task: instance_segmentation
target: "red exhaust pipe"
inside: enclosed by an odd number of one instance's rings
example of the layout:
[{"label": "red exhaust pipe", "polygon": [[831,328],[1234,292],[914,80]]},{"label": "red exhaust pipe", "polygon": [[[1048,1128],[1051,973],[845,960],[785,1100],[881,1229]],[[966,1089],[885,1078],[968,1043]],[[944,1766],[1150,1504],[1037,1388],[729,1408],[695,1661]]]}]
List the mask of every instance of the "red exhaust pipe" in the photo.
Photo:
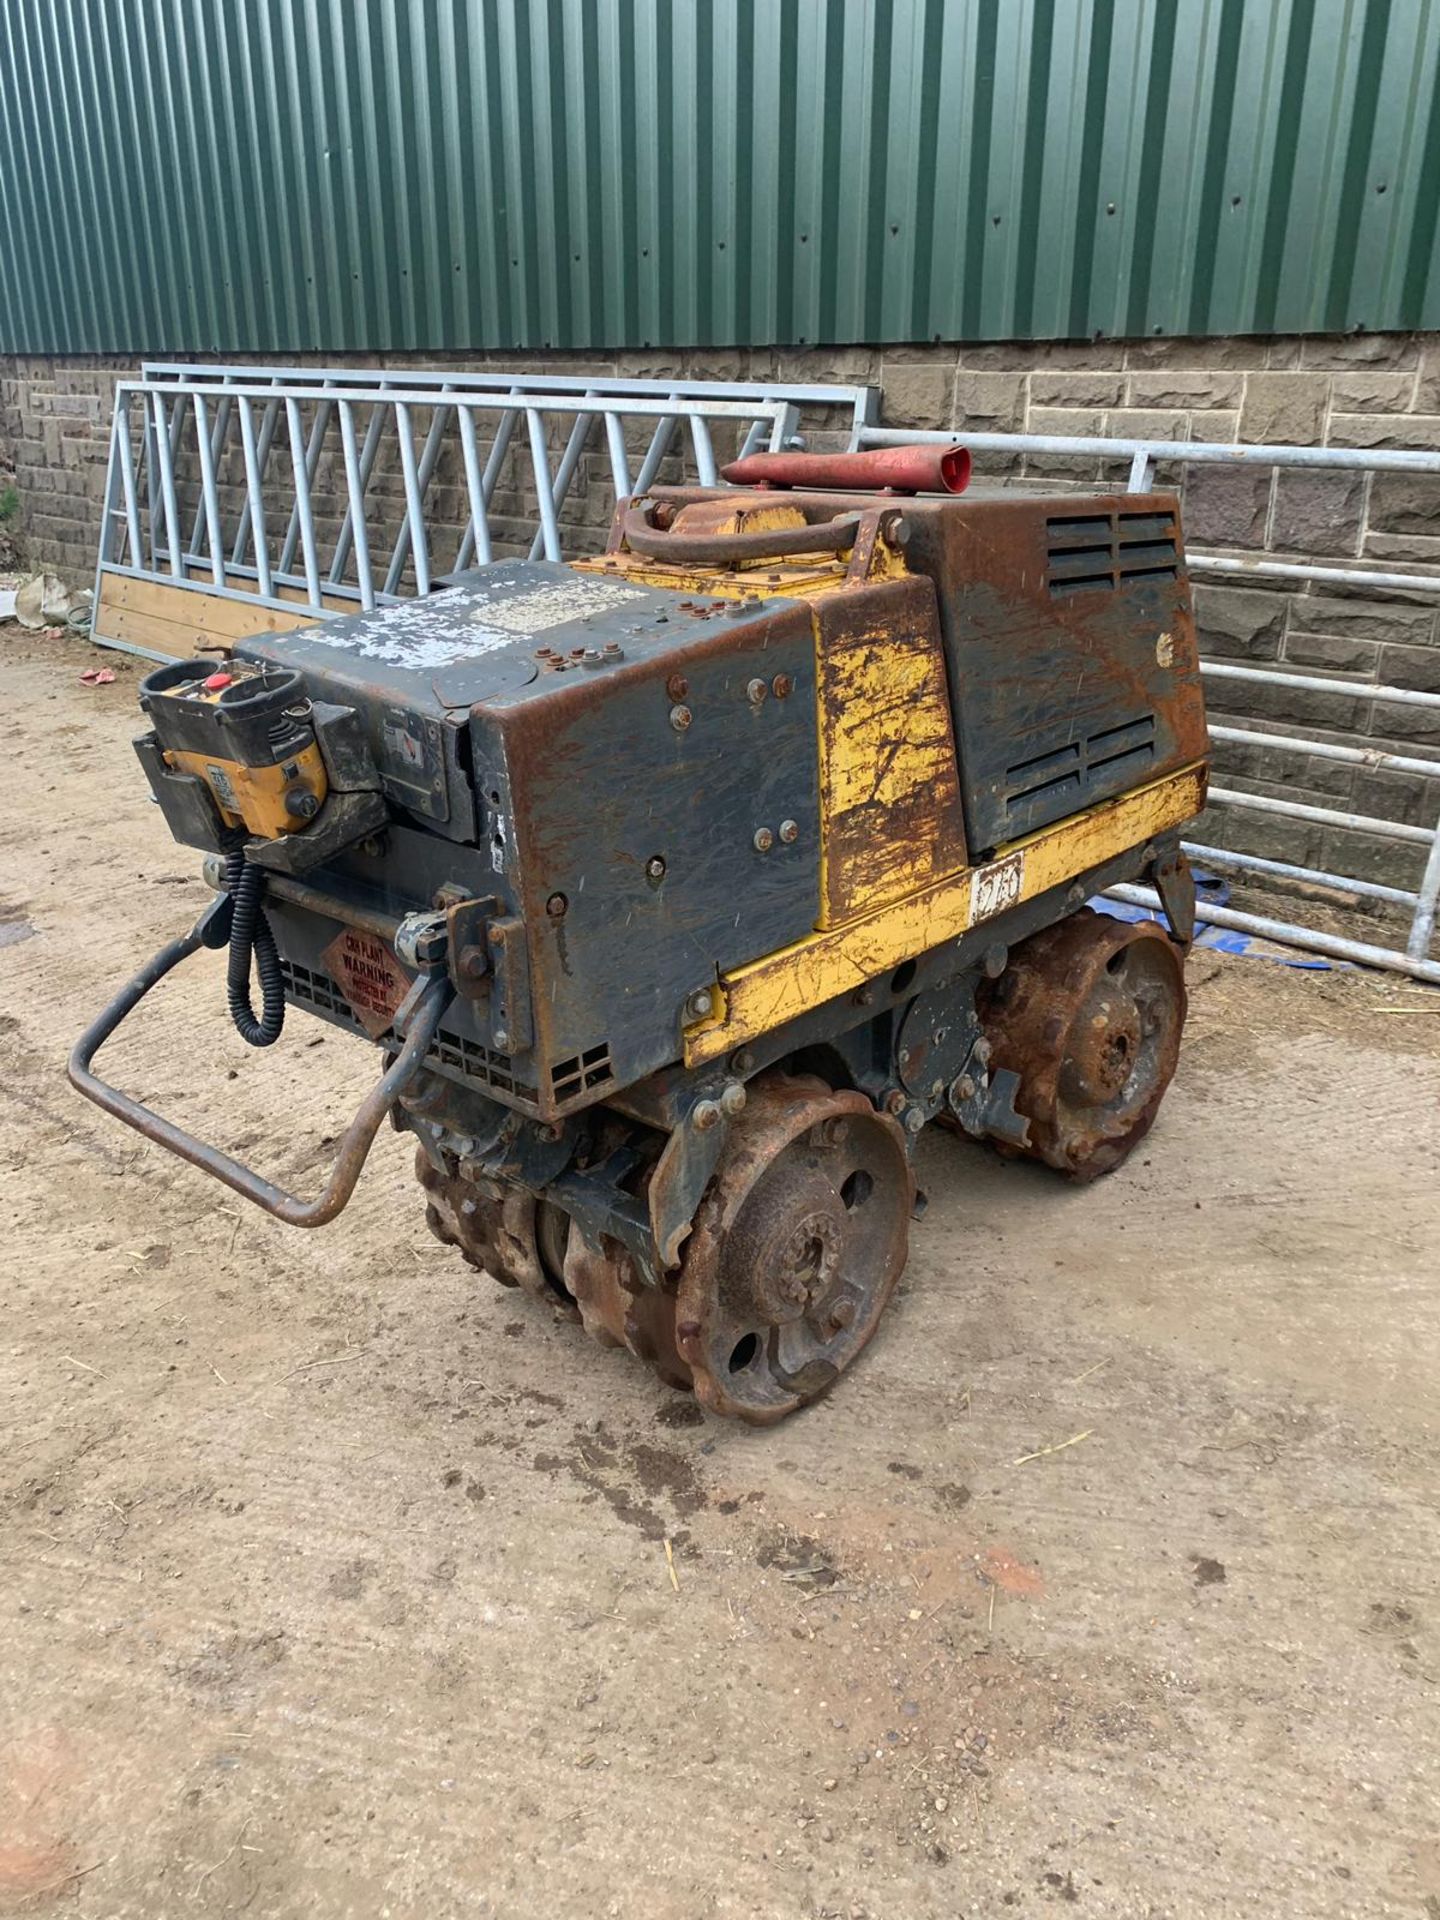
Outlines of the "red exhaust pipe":
[{"label": "red exhaust pipe", "polygon": [[748,455],[721,468],[723,479],[734,484],[770,488],[805,488],[826,490],[961,493],[969,483],[972,457],[962,444],[943,446],[924,444],[880,448],[849,453],[766,452]]}]

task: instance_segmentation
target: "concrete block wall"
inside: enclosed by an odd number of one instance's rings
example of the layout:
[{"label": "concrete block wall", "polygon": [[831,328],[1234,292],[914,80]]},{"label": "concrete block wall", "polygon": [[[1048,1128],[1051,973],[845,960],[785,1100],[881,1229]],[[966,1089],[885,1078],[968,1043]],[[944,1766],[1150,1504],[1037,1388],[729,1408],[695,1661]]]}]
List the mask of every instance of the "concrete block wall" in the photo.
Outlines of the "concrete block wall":
[{"label": "concrete block wall", "polygon": [[[558,371],[881,385],[886,424],[931,429],[1078,434],[1440,450],[1440,335],[1359,335],[1338,337],[1113,341],[529,356],[296,356],[303,363],[521,369],[543,362]],[[1262,721],[1306,737],[1436,758],[1435,777],[1342,765],[1257,742],[1217,746],[1217,777],[1229,786],[1432,827],[1440,815],[1440,711],[1380,704],[1366,689],[1382,683],[1440,692],[1440,597],[1407,590],[1381,592],[1267,582],[1258,577],[1239,585],[1199,582],[1196,597],[1205,654],[1341,677],[1354,691],[1339,696],[1211,682],[1211,714],[1239,727]],[[1181,487],[1186,536],[1196,546],[1361,564],[1422,563],[1440,568],[1440,475],[1362,475],[1192,466],[1159,477]],[[113,383],[136,363],[112,358],[0,359],[0,472],[12,464],[24,507],[22,533],[30,563],[85,581],[93,570]],[[1217,807],[1203,825],[1203,837],[1265,855],[1413,887],[1425,850],[1359,832]],[[1124,484],[1123,464],[980,456],[980,471],[1069,487]],[[611,510],[604,458],[593,454],[563,518],[567,546],[592,547]],[[460,475],[440,469],[429,505],[436,524],[457,536],[464,509]],[[401,514],[400,473],[392,457],[376,471],[379,547]],[[518,472],[496,498],[496,535],[515,535],[533,498]],[[339,518],[339,475],[330,471],[317,488],[317,513],[333,529]],[[230,472],[225,491],[238,498],[239,471]]]}]

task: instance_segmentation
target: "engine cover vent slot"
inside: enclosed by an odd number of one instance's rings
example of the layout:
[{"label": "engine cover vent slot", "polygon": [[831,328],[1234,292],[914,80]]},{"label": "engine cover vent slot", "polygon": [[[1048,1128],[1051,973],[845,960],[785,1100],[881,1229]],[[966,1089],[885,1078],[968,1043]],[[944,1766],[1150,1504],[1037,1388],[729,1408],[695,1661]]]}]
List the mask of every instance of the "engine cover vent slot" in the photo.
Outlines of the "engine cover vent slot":
[{"label": "engine cover vent slot", "polygon": [[[538,1104],[536,1089],[514,1076],[512,1061],[475,1040],[440,1027],[426,1060],[447,1068],[486,1089],[511,1094],[516,1099],[534,1105]],[[281,969],[287,1001],[338,1021],[360,1034],[365,1031],[337,982],[327,974],[282,958]],[[392,1031],[377,1036],[380,1044],[398,1044]]]},{"label": "engine cover vent slot", "polygon": [[553,1064],[550,1070],[551,1089],[557,1104],[610,1082],[614,1078],[609,1043],[605,1042],[596,1045],[575,1056]]},{"label": "engine cover vent slot", "polygon": [[1081,739],[1058,743],[1006,769],[1004,791],[1007,838],[1016,838],[1136,783],[1155,759],[1155,717],[1146,713],[1096,731]]},{"label": "engine cover vent slot", "polygon": [[1178,576],[1178,555],[1174,514],[1168,511],[1116,509],[1113,513],[1049,517],[1046,522],[1047,554],[1046,584],[1052,596],[1062,597],[1082,591],[1113,590],[1128,579],[1175,580]]}]

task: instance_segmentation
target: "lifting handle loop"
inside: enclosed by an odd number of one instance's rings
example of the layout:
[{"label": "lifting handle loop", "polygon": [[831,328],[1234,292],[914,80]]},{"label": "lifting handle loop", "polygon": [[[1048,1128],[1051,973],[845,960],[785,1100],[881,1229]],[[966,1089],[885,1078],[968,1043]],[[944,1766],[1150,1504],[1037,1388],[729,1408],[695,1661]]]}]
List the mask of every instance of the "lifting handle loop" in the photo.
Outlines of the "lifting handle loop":
[{"label": "lifting handle loop", "polygon": [[93,1058],[145,996],[181,962],[205,944],[206,917],[197,926],[161,949],[99,1014],[78,1040],[68,1063],[68,1078],[80,1093],[146,1137],[217,1179],[285,1224],[308,1228],[322,1226],[337,1216],[348,1203],[382,1121],[418,1073],[454,991],[446,973],[433,974],[416,998],[398,1055],[361,1104],[344,1135],[325,1189],[309,1203],[264,1179],[247,1166],[196,1137],[94,1075]]},{"label": "lifting handle loop", "polygon": [[854,546],[862,516],[855,512],[809,526],[748,533],[698,535],[661,529],[653,524],[649,509],[631,507],[622,518],[622,533],[626,546],[643,557],[682,563],[716,563],[814,553],[841,552]]}]

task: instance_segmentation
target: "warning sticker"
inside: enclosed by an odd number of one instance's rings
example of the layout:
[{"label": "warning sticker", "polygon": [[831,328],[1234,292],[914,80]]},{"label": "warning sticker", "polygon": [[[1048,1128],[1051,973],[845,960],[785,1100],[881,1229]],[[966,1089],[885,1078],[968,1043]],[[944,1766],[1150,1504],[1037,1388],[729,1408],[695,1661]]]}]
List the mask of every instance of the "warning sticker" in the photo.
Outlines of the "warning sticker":
[{"label": "warning sticker", "polygon": [[324,951],[323,957],[327,970],[337,983],[360,1022],[372,1038],[378,1038],[392,1025],[394,1017],[411,986],[411,980],[385,942],[377,936],[348,927]]},{"label": "warning sticker", "polygon": [[1018,903],[1022,896],[1024,875],[1025,855],[1023,849],[974,871],[971,886],[971,924],[982,921]]}]

